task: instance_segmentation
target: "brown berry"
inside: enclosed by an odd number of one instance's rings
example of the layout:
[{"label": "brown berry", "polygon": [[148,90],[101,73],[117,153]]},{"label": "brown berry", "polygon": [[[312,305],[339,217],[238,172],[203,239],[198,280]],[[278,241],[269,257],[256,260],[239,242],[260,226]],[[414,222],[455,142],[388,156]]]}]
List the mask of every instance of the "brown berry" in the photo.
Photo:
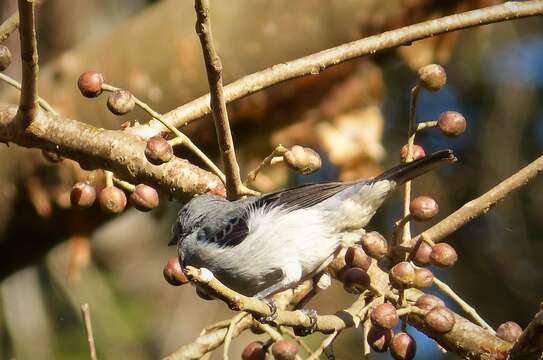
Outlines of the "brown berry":
[{"label": "brown berry", "polygon": [[446,333],[450,331],[453,327],[455,323],[455,317],[453,312],[446,307],[442,306],[438,306],[430,310],[424,317],[426,325],[431,329],[436,332],[441,333]]},{"label": "brown berry", "polygon": [[321,168],[321,160],[319,154],[311,148],[296,145],[291,148],[285,152],[283,156],[285,163],[290,167],[301,172],[302,174],[307,175],[313,173]]},{"label": "brown berry", "polygon": [[427,243],[423,241],[422,240],[414,256],[413,261],[416,265],[421,266],[428,266],[430,263],[430,256],[432,249],[432,247]]},{"label": "brown berry", "polygon": [[392,337],[394,332],[390,329],[382,329],[378,327],[372,326],[368,332],[367,337],[368,342],[372,350],[376,352],[382,353],[387,351]]},{"label": "brown berry", "polygon": [[411,201],[409,209],[410,213],[414,220],[422,222],[430,220],[439,212],[439,207],[436,201],[432,198],[428,196],[418,196]]},{"label": "brown berry", "polygon": [[380,259],[388,253],[388,245],[386,239],[382,235],[377,232],[371,232],[362,236],[361,243],[362,247],[366,254],[376,259]]},{"label": "brown berry", "polygon": [[433,273],[429,269],[423,268],[417,268],[419,269],[415,269],[415,274],[414,287],[418,289],[423,289],[432,286],[433,282]]},{"label": "brown berry", "polygon": [[446,243],[438,243],[432,247],[432,251],[430,255],[430,259],[432,264],[436,266],[443,267],[448,267],[453,266],[456,262],[458,258],[457,254],[453,247]]},{"label": "brown berry", "polygon": [[497,328],[496,332],[496,336],[506,341],[514,343],[519,338],[523,331],[522,328],[515,322],[509,321],[502,324]]},{"label": "brown berry", "polygon": [[196,287],[196,292],[198,296],[202,299],[207,301],[211,301],[215,299],[211,296],[204,290],[199,287]]},{"label": "brown berry", "polygon": [[461,135],[465,130],[467,125],[466,120],[463,115],[457,112],[453,111],[448,111],[441,114],[438,119],[437,127],[445,136],[450,137],[455,137]]},{"label": "brown berry", "polygon": [[443,308],[446,304],[439,298],[433,295],[429,294],[424,294],[418,298],[415,304],[415,306],[423,310],[430,310],[436,307],[442,306]]},{"label": "brown berry", "polygon": [[89,184],[85,182],[77,182],[72,188],[70,195],[70,202],[74,207],[85,208],[92,206],[96,199],[96,191],[94,187]]},{"label": "brown berry", "polygon": [[344,289],[348,292],[354,294],[359,294],[366,290],[370,284],[370,279],[367,273],[363,269],[354,267],[348,269],[344,272],[343,279]]},{"label": "brown berry", "polygon": [[181,265],[177,256],[169,258],[167,263],[163,270],[163,274],[165,279],[170,285],[174,286],[178,286],[183,285],[189,282],[187,277],[182,270]]},{"label": "brown berry", "polygon": [[426,89],[430,91],[437,91],[441,89],[446,83],[447,78],[446,73],[443,67],[437,64],[429,64],[419,69],[418,73],[421,85]]},{"label": "brown berry", "polygon": [[12,56],[10,51],[8,47],[4,45],[0,45],[0,71],[3,71],[7,69],[11,63]]},{"label": "brown berry", "polygon": [[267,352],[265,348],[263,343],[260,341],[256,341],[249,343],[244,349],[241,355],[242,359],[243,360],[265,360],[267,357]]},{"label": "brown berry", "polygon": [[173,150],[171,145],[165,139],[160,136],[154,136],[148,140],[147,145],[145,150],[145,154],[148,160],[155,165],[159,165],[166,162],[170,161],[173,157]]},{"label": "brown berry", "polygon": [[378,327],[382,329],[390,329],[394,328],[397,324],[399,319],[396,309],[392,304],[388,303],[384,303],[378,305],[372,310],[370,315],[370,319],[373,325]]},{"label": "brown berry", "polygon": [[63,157],[61,156],[57,153],[53,151],[42,149],[42,154],[44,158],[48,161],[52,163],[59,163],[59,162],[63,161]]},{"label": "brown berry", "polygon": [[102,189],[99,195],[99,203],[101,208],[105,213],[112,214],[117,214],[123,211],[127,204],[127,199],[125,193],[121,190],[113,186]]},{"label": "brown berry", "polygon": [[399,360],[410,360],[414,358],[416,354],[416,343],[414,339],[408,334],[404,332],[401,332],[394,335],[391,340],[389,348],[392,355],[394,359]]},{"label": "brown berry", "polygon": [[392,267],[389,273],[389,278],[391,285],[398,289],[411,287],[414,285],[415,275],[415,270],[413,266],[408,262],[404,261],[399,263]]},{"label": "brown berry", "polygon": [[144,184],[138,184],[130,196],[131,203],[140,211],[149,211],[155,208],[159,205],[159,197],[157,191],[153,188]]},{"label": "brown berry", "polygon": [[104,82],[103,74],[99,72],[93,71],[84,71],[80,76],[78,80],[78,87],[83,96],[91,98],[100,95],[102,91],[102,86]]},{"label": "brown berry", "polygon": [[345,254],[345,262],[348,267],[356,267],[361,268],[366,271],[368,270],[371,264],[371,259],[364,251],[361,246],[357,245],[348,248]]},{"label": "brown berry", "polygon": [[116,90],[109,95],[107,102],[107,107],[113,114],[118,115],[122,115],[126,114],[131,111],[132,111],[135,105],[135,100],[133,96],[129,91],[125,90]]},{"label": "brown berry", "polygon": [[[414,144],[413,143],[413,147],[412,160],[417,160],[422,158],[426,156],[425,150],[424,150],[422,146]],[[408,145],[406,144],[401,148],[400,155],[401,162],[404,163],[407,161]]]},{"label": "brown berry", "polygon": [[273,344],[271,349],[273,355],[276,360],[294,360],[298,352],[298,348],[292,341],[286,340],[279,340]]}]

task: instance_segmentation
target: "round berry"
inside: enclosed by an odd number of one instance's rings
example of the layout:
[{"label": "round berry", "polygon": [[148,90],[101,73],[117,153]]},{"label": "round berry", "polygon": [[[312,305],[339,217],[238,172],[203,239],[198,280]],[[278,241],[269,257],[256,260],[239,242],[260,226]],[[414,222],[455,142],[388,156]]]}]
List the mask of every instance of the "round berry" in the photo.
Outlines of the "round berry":
[{"label": "round berry", "polygon": [[432,247],[432,251],[430,255],[430,259],[432,264],[436,266],[443,267],[448,267],[453,266],[456,262],[458,258],[457,254],[453,247],[446,243],[438,243]]},{"label": "round berry", "polygon": [[441,89],[446,83],[447,78],[446,73],[443,67],[437,64],[429,64],[419,69],[418,73],[421,85],[426,89],[430,91],[437,91]]},{"label": "round berry", "polygon": [[387,351],[392,337],[394,332],[390,329],[382,329],[378,327],[372,326],[368,332],[367,337],[368,342],[372,350],[376,352],[382,353]]},{"label": "round berry", "polygon": [[411,287],[414,285],[415,275],[415,270],[413,266],[408,261],[404,261],[399,263],[392,267],[389,273],[389,278],[391,285],[398,289]]},{"label": "round berry", "polygon": [[121,190],[113,186],[102,189],[99,195],[99,203],[102,210],[103,211],[108,214],[117,214],[123,211],[127,204],[127,199],[125,193]]},{"label": "round berry", "polygon": [[363,269],[354,267],[348,269],[344,272],[343,279],[344,288],[347,292],[355,294],[359,294],[366,290],[370,284],[370,279],[367,273]]},{"label": "round berry", "polygon": [[425,315],[424,319],[427,326],[434,331],[438,333],[446,333],[450,331],[453,327],[455,323],[455,316],[453,312],[446,307],[442,306],[439,306],[432,309]]},{"label": "round berry", "polygon": [[178,286],[183,285],[189,282],[188,278],[186,276],[183,271],[178,257],[174,255],[174,257],[169,258],[167,263],[163,270],[163,274],[165,279],[170,285],[174,286]]},{"label": "round berry", "polygon": [[419,269],[415,269],[415,274],[414,287],[418,289],[423,289],[432,286],[433,282],[433,273],[429,269],[423,268],[417,268]]},{"label": "round berry", "polygon": [[509,321],[502,324],[497,328],[496,332],[496,336],[506,341],[514,343],[519,338],[523,331],[521,327],[517,323]]},{"label": "round berry", "polygon": [[439,212],[439,207],[436,201],[432,198],[428,196],[418,196],[411,201],[409,207],[410,213],[414,220],[421,222],[431,220]]},{"label": "round berry", "polygon": [[399,318],[395,307],[389,303],[380,304],[373,309],[370,315],[370,319],[373,325],[382,329],[392,329],[398,324]]},{"label": "round berry", "polygon": [[438,119],[437,127],[445,136],[450,137],[455,137],[461,135],[465,130],[467,125],[466,120],[463,115],[457,112],[453,111],[448,111],[441,114]]},{"label": "round berry", "polygon": [[391,354],[395,360],[410,360],[414,358],[416,354],[416,343],[414,339],[408,334],[404,332],[401,332],[394,335],[389,346]]},{"label": "round berry", "polygon": [[125,90],[116,90],[109,95],[107,102],[107,107],[113,114],[118,115],[123,115],[133,110],[135,105],[135,101],[133,95],[129,91]]},{"label": "round berry", "polygon": [[380,259],[388,253],[388,245],[386,239],[382,235],[377,232],[371,232],[362,236],[361,243],[362,247],[366,254],[376,259]]},{"label": "round berry", "polygon": [[364,251],[361,246],[357,245],[348,248],[345,254],[345,262],[348,267],[357,267],[362,269],[366,271],[368,270],[371,264],[371,259]]},{"label": "round berry", "polygon": [[291,148],[285,152],[283,156],[285,163],[290,167],[301,172],[302,174],[307,175],[312,173],[320,169],[322,164],[321,159],[318,153],[310,148],[296,145]]},{"label": "round berry", "polygon": [[92,206],[96,199],[96,191],[94,187],[89,184],[85,182],[77,182],[72,188],[70,195],[70,202],[74,207],[85,208]]},{"label": "round berry", "polygon": [[78,80],[78,87],[83,96],[91,98],[100,95],[102,91],[102,86],[104,82],[103,74],[99,72],[93,71],[84,71],[80,76]]},{"label": "round berry", "polygon": [[286,340],[279,340],[273,344],[271,349],[273,355],[276,360],[294,360],[298,352],[298,348],[292,341]]},{"label": "round berry", "polygon": [[415,254],[413,260],[414,263],[419,266],[428,266],[430,263],[430,255],[432,251],[432,247],[427,243],[423,241],[422,240]]},{"label": "round berry", "polygon": [[256,341],[249,343],[244,349],[241,356],[243,360],[265,360],[267,357],[267,353],[263,343],[260,341]]},{"label": "round berry", "polygon": [[424,294],[418,298],[415,304],[417,307],[423,310],[430,310],[436,307],[445,307],[445,303],[439,298],[433,295],[429,294]]},{"label": "round berry", "polygon": [[9,67],[11,63],[12,57],[11,53],[8,47],[4,45],[0,45],[0,71],[4,71],[5,70]]},{"label": "round berry", "polygon": [[157,191],[153,188],[144,184],[138,184],[130,196],[131,203],[140,211],[149,211],[155,208],[159,205],[159,197]]},{"label": "round berry", "polygon": [[[417,160],[422,158],[426,156],[425,150],[422,146],[415,144],[413,144],[412,161]],[[408,147],[407,143],[406,145],[405,144],[401,149],[400,154],[401,162],[404,163],[407,161]]]},{"label": "round berry", "polygon": [[147,145],[145,150],[145,154],[148,160],[152,163],[156,165],[160,165],[169,161],[173,158],[173,149],[171,145],[165,139],[160,136],[156,136],[151,138],[147,141]]}]

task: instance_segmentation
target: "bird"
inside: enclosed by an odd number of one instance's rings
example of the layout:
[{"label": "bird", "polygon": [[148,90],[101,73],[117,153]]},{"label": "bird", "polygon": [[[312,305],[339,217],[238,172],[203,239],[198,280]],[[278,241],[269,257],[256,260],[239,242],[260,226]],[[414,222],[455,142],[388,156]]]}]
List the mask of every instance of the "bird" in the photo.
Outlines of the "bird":
[{"label": "bird", "polygon": [[171,245],[176,245],[181,265],[207,269],[226,286],[244,295],[266,300],[276,293],[293,287],[305,280],[321,273],[341,248],[356,243],[365,232],[365,227],[391,192],[400,185],[440,166],[457,160],[451,150],[442,150],[411,162],[398,165],[375,177],[347,182],[326,182],[306,184],[258,196],[231,201],[217,195],[200,195],[193,198],[180,209],[172,229]]}]

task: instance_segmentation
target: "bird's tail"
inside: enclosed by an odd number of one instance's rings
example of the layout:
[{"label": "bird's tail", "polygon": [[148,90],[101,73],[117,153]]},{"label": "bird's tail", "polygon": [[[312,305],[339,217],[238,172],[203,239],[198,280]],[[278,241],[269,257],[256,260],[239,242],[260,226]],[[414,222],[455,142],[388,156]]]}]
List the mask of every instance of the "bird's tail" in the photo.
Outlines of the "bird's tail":
[{"label": "bird's tail", "polygon": [[389,180],[393,181],[398,185],[402,184],[438,167],[445,164],[457,161],[457,159],[451,150],[442,150],[433,153],[420,159],[414,161],[406,164],[402,164],[392,168],[378,176],[373,180]]}]

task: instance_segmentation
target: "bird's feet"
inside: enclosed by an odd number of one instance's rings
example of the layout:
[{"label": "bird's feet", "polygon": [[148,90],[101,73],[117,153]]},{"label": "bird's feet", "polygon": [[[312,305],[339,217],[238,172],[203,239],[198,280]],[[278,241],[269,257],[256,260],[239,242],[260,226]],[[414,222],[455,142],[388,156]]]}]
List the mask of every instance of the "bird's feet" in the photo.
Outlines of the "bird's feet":
[{"label": "bird's feet", "polygon": [[300,311],[310,318],[310,326],[308,327],[298,327],[294,328],[294,331],[297,336],[306,336],[311,334],[316,330],[317,320],[317,311],[314,309],[301,309],[297,311]]},{"label": "bird's feet", "polygon": [[270,310],[270,315],[266,316],[253,316],[256,320],[264,324],[274,323],[273,322],[277,317],[277,306],[276,301],[272,298],[262,298],[260,300],[266,303]]}]

